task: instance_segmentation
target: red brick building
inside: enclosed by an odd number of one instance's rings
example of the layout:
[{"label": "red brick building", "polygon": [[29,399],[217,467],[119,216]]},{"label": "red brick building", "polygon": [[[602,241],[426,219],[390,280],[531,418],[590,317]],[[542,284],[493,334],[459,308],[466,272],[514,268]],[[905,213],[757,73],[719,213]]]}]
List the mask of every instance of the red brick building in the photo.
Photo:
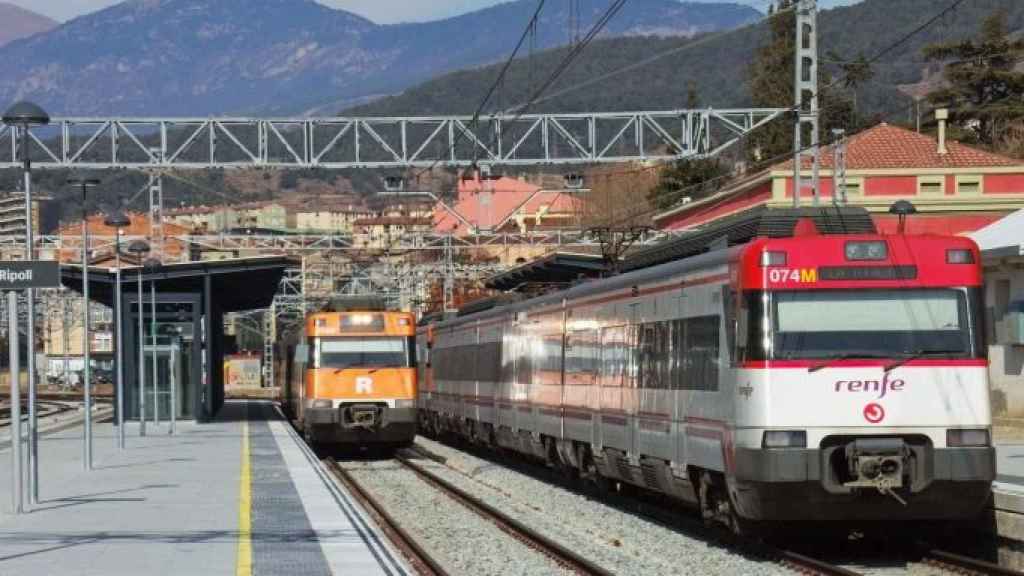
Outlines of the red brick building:
[{"label": "red brick building", "polygon": [[[929,136],[883,123],[851,137],[847,142],[847,205],[864,207],[872,214],[881,232],[895,231],[897,219],[886,212],[893,202],[902,199],[911,201],[919,212],[908,224],[908,232],[960,234],[977,230],[1024,206],[1024,162],[950,141],[940,142]],[[759,206],[788,207],[793,205],[793,160],[732,182],[718,193],[699,201],[682,204],[655,216],[655,224],[663,229],[686,230]],[[821,203],[830,205],[833,200],[833,147],[822,149],[820,177]],[[802,175],[801,205],[810,206],[812,201],[810,164],[806,163]]]}]

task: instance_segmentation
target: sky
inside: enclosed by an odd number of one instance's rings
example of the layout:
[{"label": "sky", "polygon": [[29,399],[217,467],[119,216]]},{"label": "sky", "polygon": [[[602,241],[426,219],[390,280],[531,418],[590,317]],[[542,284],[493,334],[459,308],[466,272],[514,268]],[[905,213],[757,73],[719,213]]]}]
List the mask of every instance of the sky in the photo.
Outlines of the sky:
[{"label": "sky", "polygon": [[[355,12],[381,24],[403,21],[426,21],[448,17],[497,4],[505,0],[316,0],[322,4]],[[57,20],[64,21],[118,3],[123,0],[6,0],[6,1],[48,16]],[[821,0],[820,4],[825,8],[832,5],[853,3],[858,0]],[[768,0],[732,0],[753,5],[763,10]]]}]

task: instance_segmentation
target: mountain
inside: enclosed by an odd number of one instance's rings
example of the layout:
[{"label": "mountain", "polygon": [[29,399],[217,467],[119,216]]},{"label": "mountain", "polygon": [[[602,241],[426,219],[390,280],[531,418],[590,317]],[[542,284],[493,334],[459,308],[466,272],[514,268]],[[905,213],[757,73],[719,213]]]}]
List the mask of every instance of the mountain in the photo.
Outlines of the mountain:
[{"label": "mountain", "polygon": [[[499,61],[514,46],[537,3],[533,0],[518,0],[441,21],[382,26],[348,12],[330,9],[311,0],[131,0],[71,21],[47,33],[0,48],[0,102],[29,97],[58,115],[182,115],[295,113],[333,102],[354,102],[400,90],[444,72]],[[737,4],[687,4],[672,0],[632,0],[608,26],[605,36],[644,35],[688,35],[738,26],[759,18],[759,12]],[[535,36],[538,49],[568,42],[568,8],[560,1],[544,11]],[[581,0],[584,31],[609,4],[609,0]]]},{"label": "mountain", "polygon": [[0,2],[0,47],[15,40],[28,37],[54,28],[59,25],[56,21],[36,13],[5,2]]},{"label": "mountain", "polygon": [[[762,22],[719,35],[702,35],[695,38],[617,38],[595,41],[547,94],[556,94],[568,88],[581,87],[536,104],[530,111],[566,112],[676,109],[686,107],[690,82],[696,86],[701,107],[747,107],[751,102],[745,81],[748,67],[767,34],[767,24]],[[922,63],[921,48],[927,44],[974,36],[983,18],[998,8],[1006,10],[1009,30],[1024,30],[1024,3],[1019,0],[973,0],[884,55],[874,67],[875,78],[857,89],[857,105],[862,116],[894,116],[899,120],[907,119],[909,100],[898,90],[901,86],[917,82],[926,76],[942,73],[939,65]],[[830,51],[850,61],[862,52],[867,58],[892,45],[944,7],[933,0],[865,0],[859,4],[822,11],[819,16],[820,51],[823,69],[835,77],[839,72],[829,56]],[[346,109],[343,114],[378,116],[421,114],[471,114],[499,71],[496,66],[454,72],[425,82],[398,95]],[[527,100],[531,78],[544,78],[564,58],[567,49],[559,48],[540,53],[530,62],[515,63],[507,76],[502,97],[505,106]],[[665,52],[668,56],[597,83],[593,79]]]}]

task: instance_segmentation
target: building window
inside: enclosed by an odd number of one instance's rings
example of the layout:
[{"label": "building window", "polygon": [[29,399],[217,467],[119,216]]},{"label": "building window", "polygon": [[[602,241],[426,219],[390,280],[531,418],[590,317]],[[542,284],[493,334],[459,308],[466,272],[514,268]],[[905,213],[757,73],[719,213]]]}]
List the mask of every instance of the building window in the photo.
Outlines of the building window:
[{"label": "building window", "polygon": [[847,178],[845,185],[845,193],[847,198],[859,197],[862,196],[863,186],[863,178]]},{"label": "building window", "polygon": [[982,193],[982,178],[978,175],[959,175],[956,177],[957,193],[961,195],[978,195]]},{"label": "building window", "polygon": [[918,177],[918,195],[925,196],[940,196],[945,194],[945,177],[940,175],[941,176],[922,176]]}]

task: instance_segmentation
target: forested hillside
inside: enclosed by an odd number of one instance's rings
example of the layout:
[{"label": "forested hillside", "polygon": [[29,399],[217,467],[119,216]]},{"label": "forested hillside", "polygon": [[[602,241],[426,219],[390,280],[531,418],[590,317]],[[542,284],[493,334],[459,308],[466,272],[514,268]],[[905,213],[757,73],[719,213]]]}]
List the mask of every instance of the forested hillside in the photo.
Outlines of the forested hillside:
[{"label": "forested hillside", "polygon": [[[604,40],[593,43],[547,94],[582,87],[540,102],[531,111],[574,112],[682,108],[689,102],[688,91],[694,84],[700,106],[728,107],[749,105],[751,98],[747,88],[748,68],[768,30],[764,22],[731,32],[703,35],[694,39],[635,37]],[[891,115],[897,110],[906,110],[910,99],[901,93],[898,86],[915,83],[941,70],[939,64],[925,64],[921,51],[925,45],[967,37],[975,33],[983,18],[999,8],[1007,11],[1010,30],[1024,29],[1024,3],[1017,0],[972,0],[961,5],[953,15],[945,18],[891,50],[872,66],[874,77],[856,90],[856,100],[861,116]],[[822,11],[820,18],[820,50],[825,71],[836,76],[843,61],[855,60],[860,54],[868,58],[894,43],[949,4],[933,0],[867,0],[861,4]],[[352,115],[471,114],[499,71],[495,66],[447,74],[395,96],[343,111]],[[566,49],[554,49],[514,63],[500,99],[494,99],[491,110],[503,109],[526,100],[531,87],[537,87],[566,55]],[[600,76],[673,50],[677,51],[651,63],[601,81]]]}]

